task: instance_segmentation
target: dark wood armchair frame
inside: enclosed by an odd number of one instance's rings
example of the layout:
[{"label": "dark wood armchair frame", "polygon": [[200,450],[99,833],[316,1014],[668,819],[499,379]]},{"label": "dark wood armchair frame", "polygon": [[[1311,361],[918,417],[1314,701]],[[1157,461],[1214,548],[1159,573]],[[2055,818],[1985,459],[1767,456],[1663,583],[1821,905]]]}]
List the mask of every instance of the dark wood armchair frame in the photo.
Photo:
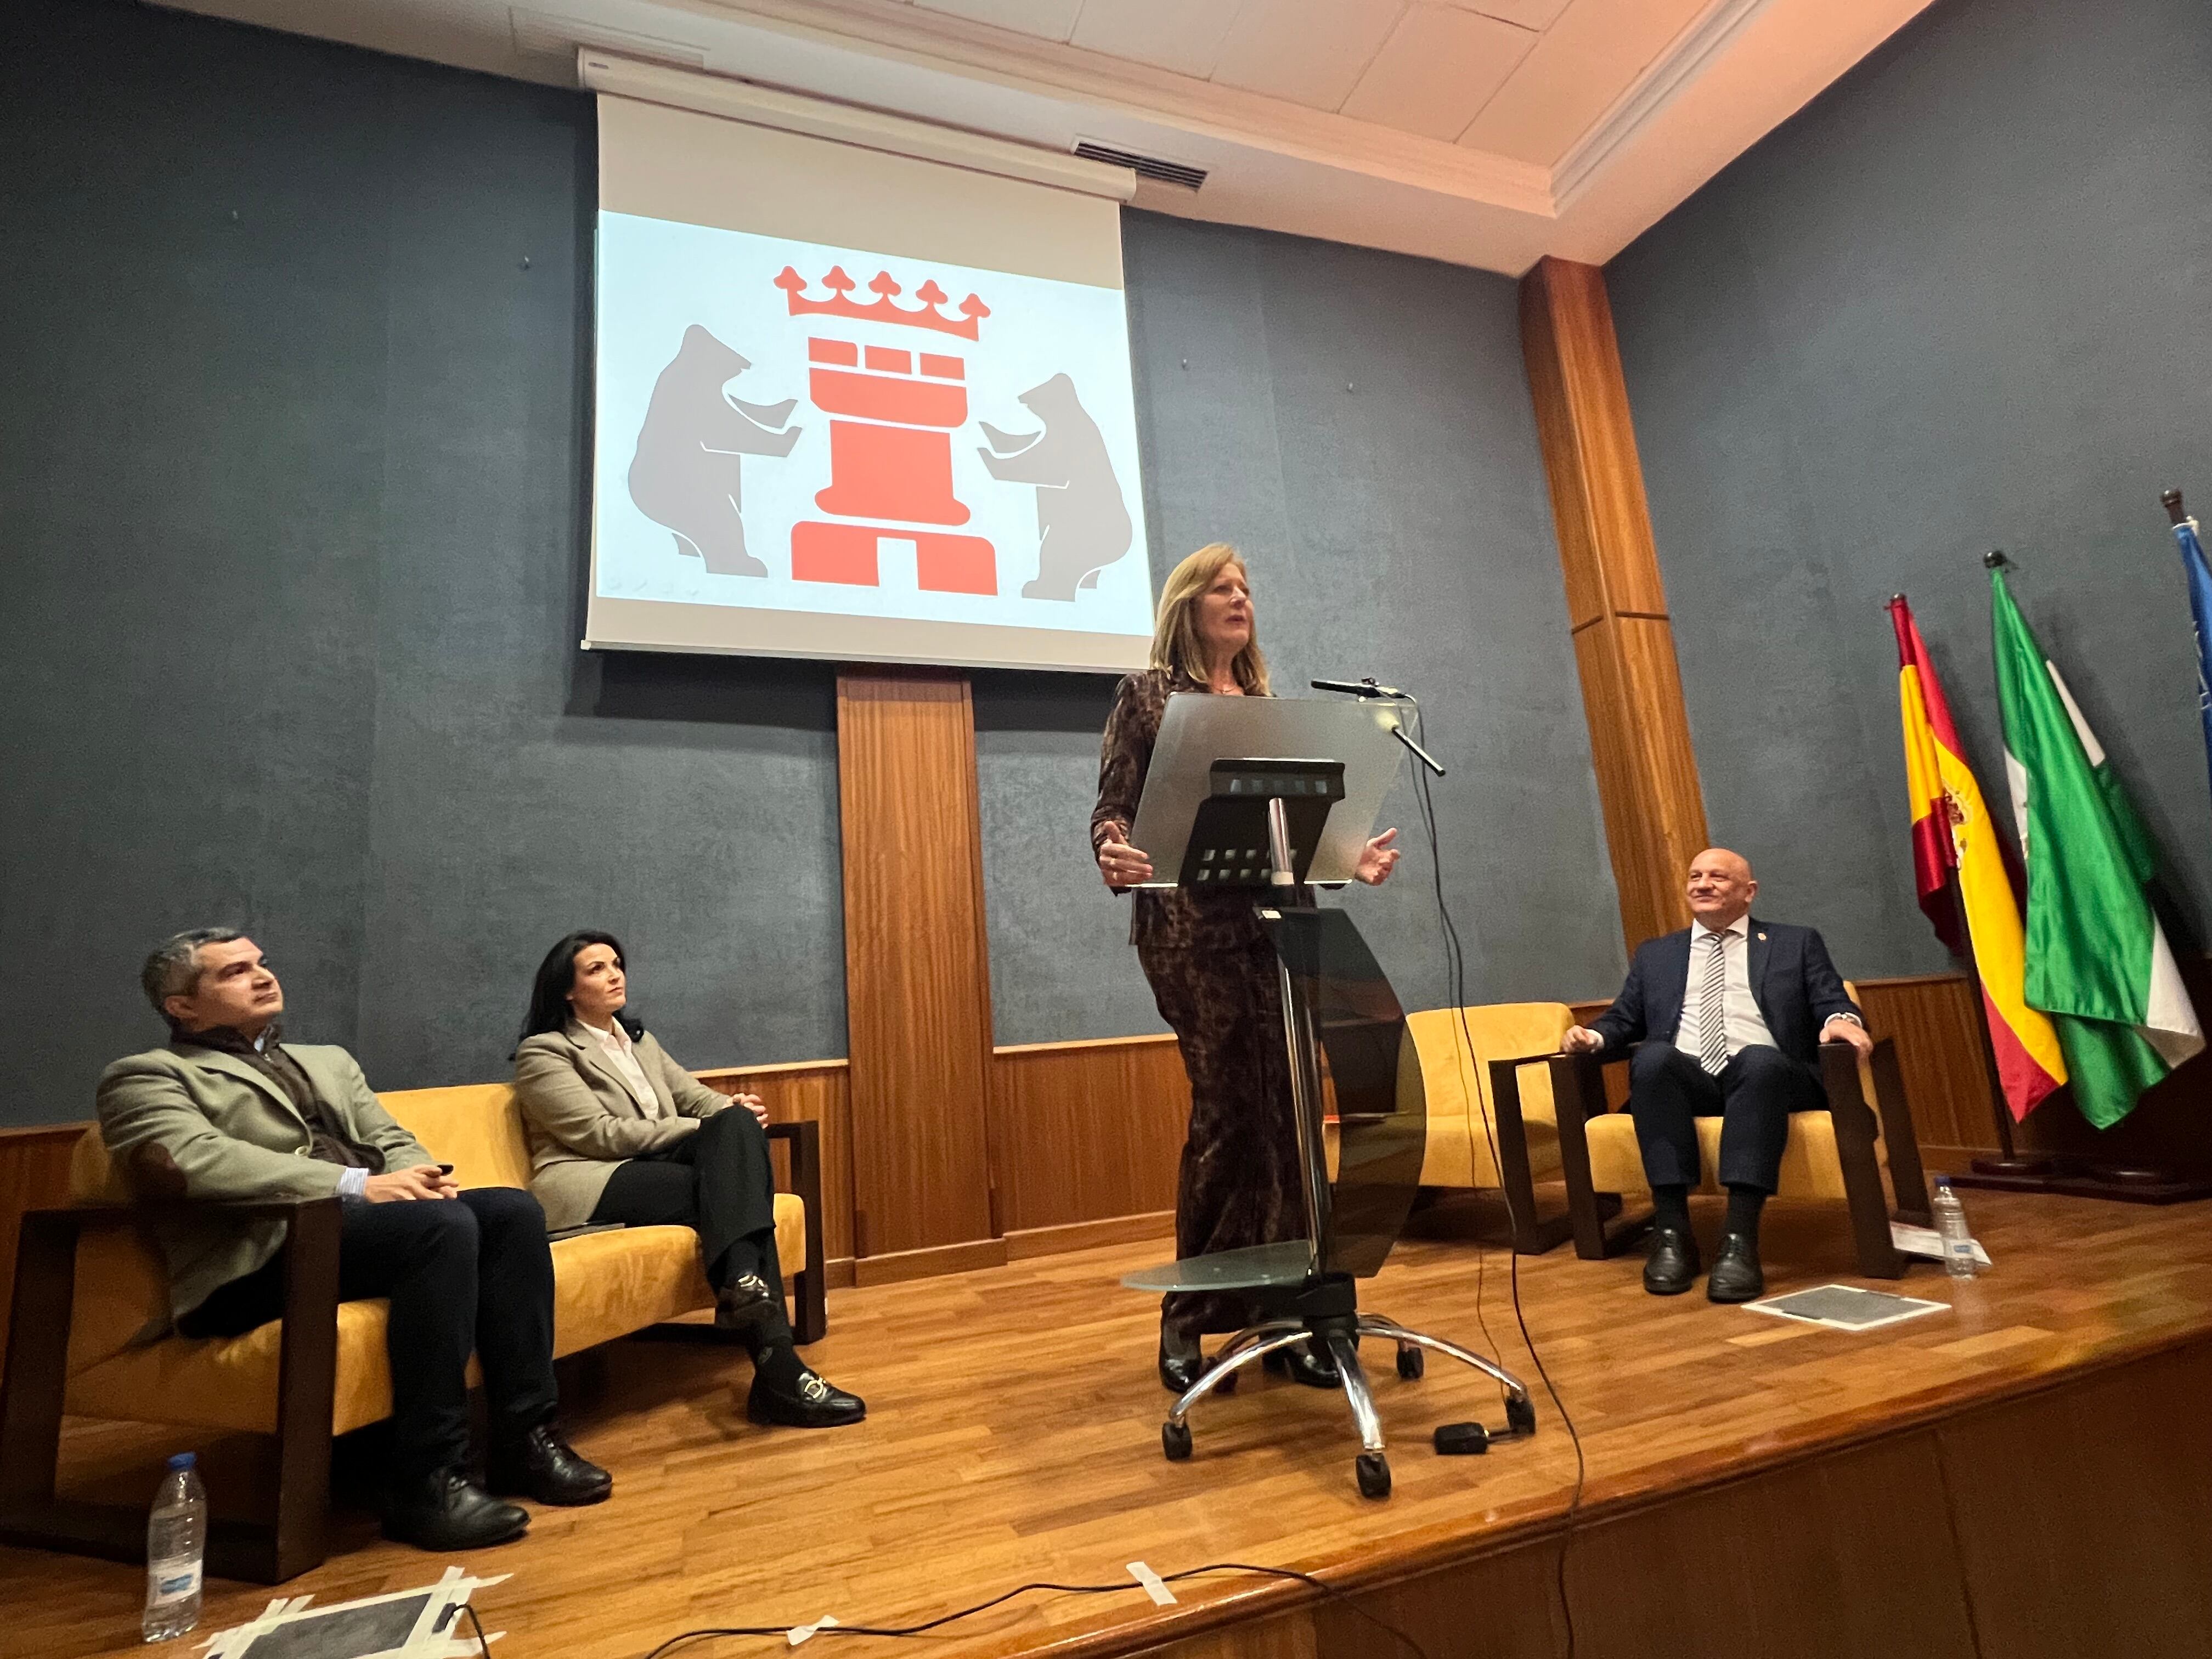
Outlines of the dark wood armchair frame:
[{"label": "dark wood armchair frame", "polygon": [[811,1344],[826,1334],[826,1257],[821,1176],[820,1130],[817,1122],[803,1120],[767,1125],[766,1134],[771,1144],[780,1140],[788,1143],[789,1189],[805,1201],[805,1267],[790,1285],[794,1336],[799,1344]]},{"label": "dark wood armchair frame", "polygon": [[[25,1214],[20,1237],[4,1378],[0,1383],[0,1541],[129,1562],[143,1561],[146,1520],[143,1508],[61,1499],[56,1488],[79,1240],[88,1231],[141,1225],[157,1212],[150,1206],[49,1209]],[[220,1206],[241,1219],[282,1218],[288,1223],[276,1434],[276,1489],[274,1519],[267,1523],[213,1520],[206,1544],[205,1569],[218,1577],[273,1584],[313,1568],[326,1558],[336,1346],[341,1201],[330,1199]]]},{"label": "dark wood armchair frame", "polygon": [[[1578,1214],[1571,1203],[1567,1212],[1541,1221],[1538,1219],[1528,1138],[1520,1091],[1520,1073],[1524,1066],[1546,1063],[1552,1056],[1537,1055],[1491,1060],[1488,1064],[1492,1100],[1495,1108],[1495,1159],[1511,1224],[1512,1249],[1518,1255],[1541,1255],[1571,1237],[1578,1237]],[[1601,1222],[1617,1214],[1621,1206],[1618,1195],[1598,1194],[1594,1201]],[[1587,1187],[1587,1152],[1577,1138],[1577,1150],[1582,1159]],[[1567,1156],[1567,1136],[1563,1128],[1560,1133],[1563,1163]]]},{"label": "dark wood armchair frame", "polygon": [[[1886,1147],[1898,1218],[1919,1225],[1931,1224],[1926,1182],[1892,1039],[1877,1040],[1870,1061],[1876,1099],[1871,1109],[1864,1098],[1856,1052],[1846,1043],[1825,1043],[1820,1048],[1821,1078],[1834,1130],[1860,1273],[1893,1279],[1904,1276],[1906,1260],[1890,1238],[1890,1199],[1884,1188],[1876,1133],[1878,1109],[1881,1142]],[[1595,1192],[1584,1124],[1608,1113],[1603,1068],[1629,1060],[1633,1047],[1614,1053],[1555,1054],[1549,1059],[1572,1233],[1578,1257],[1599,1260],[1631,1246],[1650,1225],[1649,1211],[1607,1228],[1607,1200],[1617,1216],[1621,1195]]]},{"label": "dark wood armchair frame", "polygon": [[[144,1559],[144,1508],[66,1500],[56,1490],[79,1242],[89,1231],[142,1226],[161,1212],[152,1206],[78,1206],[29,1212],[22,1218],[0,1401],[0,1542],[136,1563]],[[276,1502],[268,1522],[214,1519],[206,1544],[205,1569],[216,1577],[276,1583],[320,1565],[327,1553],[339,1273],[340,1200],[332,1199],[191,1206],[198,1217],[216,1207],[242,1220],[280,1218],[288,1223],[275,1431]],[[818,1340],[827,1329],[818,1124],[799,1121],[769,1125],[769,1136],[789,1143],[790,1185],[806,1203],[806,1267],[793,1281],[794,1334],[801,1343]],[[659,1327],[655,1328],[712,1332],[712,1327]]]}]

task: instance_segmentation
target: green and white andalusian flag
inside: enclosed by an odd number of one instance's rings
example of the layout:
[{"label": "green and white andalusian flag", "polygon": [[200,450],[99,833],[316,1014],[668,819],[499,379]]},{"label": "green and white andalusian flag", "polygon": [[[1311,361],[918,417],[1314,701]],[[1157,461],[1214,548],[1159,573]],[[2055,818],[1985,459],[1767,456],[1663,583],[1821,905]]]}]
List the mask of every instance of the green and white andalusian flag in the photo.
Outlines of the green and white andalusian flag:
[{"label": "green and white andalusian flag", "polygon": [[2156,864],[2154,845],[2055,665],[2049,662],[2013,601],[2001,568],[1991,572],[1995,663],[2014,811],[2027,872],[2026,1000],[2053,1017],[2079,1109],[2092,1123],[2105,1128],[2126,1115],[2142,1092],[2203,1048],[2205,1041],[2166,939],[2143,890]]}]

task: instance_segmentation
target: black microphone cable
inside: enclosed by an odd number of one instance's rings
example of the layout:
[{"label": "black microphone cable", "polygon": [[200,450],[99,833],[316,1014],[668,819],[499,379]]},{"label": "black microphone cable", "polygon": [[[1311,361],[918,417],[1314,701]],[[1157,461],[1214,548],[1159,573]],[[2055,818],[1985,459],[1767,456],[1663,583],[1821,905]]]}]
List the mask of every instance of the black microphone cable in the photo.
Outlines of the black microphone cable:
[{"label": "black microphone cable", "polygon": [[[1461,1077],[1470,1110],[1480,1109],[1494,1170],[1504,1171],[1490,1110],[1480,1108],[1480,1093],[1468,1086],[1466,1066],[1475,1050],[1466,1014],[1467,1000],[1464,951],[1446,898],[1442,875],[1439,832],[1428,771],[1418,764],[1414,769],[1417,799],[1431,854],[1435,902],[1444,939],[1449,990],[1463,1042]],[[1574,1659],[1576,1635],[1566,1582],[1567,1552],[1584,1493],[1587,1469],[1585,1453],[1576,1425],[1563,1401],[1528,1328],[1520,1295],[1517,1249],[1510,1250],[1510,1282],[1512,1308],[1519,1331],[1547,1392],[1570,1436],[1576,1459],[1575,1480],[1564,1524],[1557,1573],[1557,1595],[1566,1628],[1566,1659]],[[1478,1239],[1476,1312],[1478,1323],[1494,1352],[1497,1346],[1483,1316],[1484,1267],[1487,1252]],[[1402,698],[1413,708],[1417,741],[1427,747],[1425,716],[1416,698]],[[1503,1188],[1511,1228],[1518,1233],[1513,1193]]]},{"label": "black microphone cable", "polygon": [[[1146,1589],[1133,1577],[1106,1584],[1077,1584],[1043,1581],[1026,1583],[988,1600],[917,1624],[902,1626],[826,1624],[813,1630],[813,1637],[913,1638],[994,1608],[1035,1590],[1077,1595],[1127,1594]],[[1349,1607],[1354,1613],[1385,1632],[1416,1659],[1431,1659],[1425,1648],[1407,1632],[1362,1606],[1352,1595],[1310,1574],[1285,1568],[1224,1561],[1158,1576],[1161,1583],[1176,1583],[1206,1575],[1232,1573],[1273,1577],[1298,1582]],[[704,1640],[743,1638],[778,1638],[788,1643],[793,1626],[786,1624],[753,1626],[701,1627],[671,1637],[643,1656],[643,1659],[659,1659],[686,1644]]]}]

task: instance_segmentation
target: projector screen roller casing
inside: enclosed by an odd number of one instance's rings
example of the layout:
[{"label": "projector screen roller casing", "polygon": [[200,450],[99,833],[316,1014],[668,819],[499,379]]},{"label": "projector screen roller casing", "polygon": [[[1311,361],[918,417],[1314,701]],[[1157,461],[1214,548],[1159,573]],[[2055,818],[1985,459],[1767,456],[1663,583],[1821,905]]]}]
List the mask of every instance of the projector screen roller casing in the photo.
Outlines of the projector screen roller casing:
[{"label": "projector screen roller casing", "polygon": [[1142,666],[1149,652],[1152,607],[1115,204],[1096,197],[603,94],[592,562],[586,646],[1111,672]]}]

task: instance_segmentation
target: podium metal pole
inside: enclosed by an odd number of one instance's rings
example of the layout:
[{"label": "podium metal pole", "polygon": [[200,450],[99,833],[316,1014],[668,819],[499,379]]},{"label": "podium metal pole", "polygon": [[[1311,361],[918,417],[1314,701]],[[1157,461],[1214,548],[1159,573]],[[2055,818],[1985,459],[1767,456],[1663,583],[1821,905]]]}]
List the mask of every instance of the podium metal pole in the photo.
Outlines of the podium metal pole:
[{"label": "podium metal pole", "polygon": [[[1303,1180],[1303,1196],[1307,1224],[1308,1273],[1310,1278],[1322,1273],[1332,1217],[1322,1123],[1322,1115],[1316,1040],[1304,988],[1286,963],[1278,957],[1278,969],[1288,1070]],[[1279,795],[1267,802],[1272,869],[1269,883],[1279,908],[1299,908],[1285,803]]]}]

